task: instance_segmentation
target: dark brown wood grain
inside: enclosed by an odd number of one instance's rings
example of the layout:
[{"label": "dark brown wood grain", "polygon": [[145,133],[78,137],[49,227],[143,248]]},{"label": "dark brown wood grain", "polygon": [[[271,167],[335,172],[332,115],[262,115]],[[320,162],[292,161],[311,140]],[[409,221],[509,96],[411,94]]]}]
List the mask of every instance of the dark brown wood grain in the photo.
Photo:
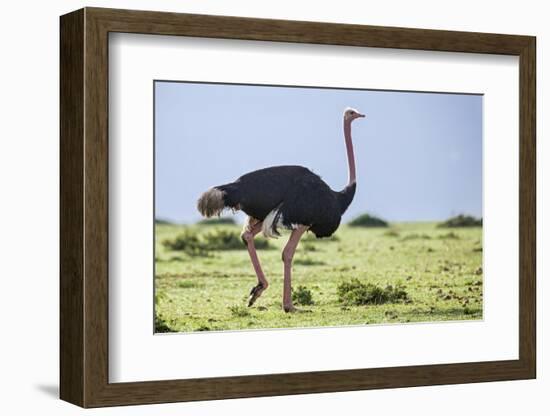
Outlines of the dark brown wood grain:
[{"label": "dark brown wood grain", "polygon": [[520,359],[529,370],[532,377],[536,378],[536,41],[534,37],[523,50],[520,55],[520,101],[519,105],[520,123],[520,135],[519,150],[520,162],[519,199],[520,203],[519,210],[519,289],[520,315],[519,319]]},{"label": "dark brown wood grain", "polygon": [[84,131],[84,79],[83,75],[84,63],[84,11],[80,10],[61,19],[60,28],[60,150],[60,312],[60,397],[65,400],[83,406],[84,402],[83,381],[85,370],[82,352],[84,345],[84,317],[83,313],[84,295],[83,285],[84,281],[83,265],[84,247],[83,209],[84,189],[83,177],[84,171],[83,145]]},{"label": "dark brown wood grain", "polygon": [[[313,393],[534,378],[536,374],[535,291],[536,208],[535,179],[535,37],[524,36],[351,25],[138,11],[86,8],[61,17],[61,123],[61,235],[60,318],[61,398],[79,406],[88,407]],[[108,127],[108,32],[118,32],[338,45],[515,55],[520,57],[520,190],[520,268],[518,272],[520,313],[519,326],[519,360],[332,371],[129,383],[109,383],[108,376]]]}]

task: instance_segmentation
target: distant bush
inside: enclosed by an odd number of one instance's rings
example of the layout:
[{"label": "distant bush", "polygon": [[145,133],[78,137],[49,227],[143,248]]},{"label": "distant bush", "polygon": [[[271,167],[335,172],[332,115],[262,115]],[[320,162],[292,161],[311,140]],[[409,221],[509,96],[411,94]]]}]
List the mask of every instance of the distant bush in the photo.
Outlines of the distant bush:
[{"label": "distant bush", "polygon": [[399,301],[408,299],[408,295],[404,287],[400,286],[396,286],[396,287],[389,285],[384,288],[371,283],[364,283],[357,279],[353,279],[350,281],[340,283],[337,288],[338,301],[346,305],[356,305],[354,306],[373,304],[377,305],[387,303],[395,303]]},{"label": "distant bush", "polygon": [[[239,233],[236,231],[216,228],[203,233],[188,228],[174,238],[165,240],[161,243],[170,250],[177,251],[182,251],[191,256],[208,256],[212,251],[235,250],[242,249],[245,247]],[[255,247],[258,249],[266,249],[271,247],[268,240],[260,238],[255,240]]]},{"label": "distant bush", "polygon": [[439,224],[438,227],[444,227],[448,228],[459,227],[478,227],[482,226],[482,218],[478,219],[472,216],[460,214],[459,216],[452,217],[445,221]]},{"label": "distant bush", "polygon": [[173,239],[167,239],[162,242],[163,245],[170,250],[177,251],[182,251],[191,256],[206,256],[209,254],[207,248],[205,248],[204,243],[200,240],[198,235],[196,232],[189,229],[185,229],[185,230]]},{"label": "distant bush", "polygon": [[221,217],[217,218],[210,218],[201,220],[196,224],[203,225],[236,225],[234,218],[230,217]]},{"label": "distant bush", "polygon": [[[204,242],[205,249],[214,251],[219,250],[231,250],[242,249],[244,245],[239,232],[223,229],[214,229],[202,235]],[[253,243],[257,249],[265,249],[270,247],[269,241],[264,238],[256,238]]]},{"label": "distant bush", "polygon": [[210,250],[228,250],[243,249],[243,242],[238,233],[233,231],[222,229],[214,229],[202,235],[203,244],[205,249]]},{"label": "distant bush", "polygon": [[159,218],[155,218],[155,224],[164,225],[169,225],[174,224],[170,221],[165,219]]},{"label": "distant bush", "polygon": [[362,214],[351,221],[347,224],[353,227],[387,227],[388,223],[380,218],[373,216],[369,214]]},{"label": "distant bush", "polygon": [[339,237],[335,234],[332,235],[328,237],[317,238],[314,233],[310,232],[309,232],[300,240],[302,241],[309,242],[313,242],[317,243],[318,242],[331,242],[340,241]]},{"label": "distant bush", "polygon": [[300,285],[301,286],[298,286],[296,290],[292,289],[292,299],[294,303],[301,305],[312,305],[314,304],[312,292],[304,286]]}]

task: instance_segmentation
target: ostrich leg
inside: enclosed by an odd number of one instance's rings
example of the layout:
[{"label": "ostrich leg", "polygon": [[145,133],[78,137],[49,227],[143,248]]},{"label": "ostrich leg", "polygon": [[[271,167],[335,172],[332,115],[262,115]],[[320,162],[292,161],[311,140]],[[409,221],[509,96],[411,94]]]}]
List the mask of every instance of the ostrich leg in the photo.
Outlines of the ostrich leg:
[{"label": "ostrich leg", "polygon": [[283,297],[283,308],[285,312],[295,312],[296,310],[292,302],[291,287],[291,276],[292,260],[301,237],[307,231],[308,227],[301,225],[292,231],[291,235],[282,253],[282,258],[284,265],[284,274]]},{"label": "ostrich leg", "polygon": [[249,255],[258,279],[258,284],[252,288],[249,297],[248,307],[251,307],[254,303],[268,287],[268,283],[262,270],[257,254],[254,243],[254,237],[262,230],[262,222],[249,217],[243,229],[241,236],[247,247]]}]

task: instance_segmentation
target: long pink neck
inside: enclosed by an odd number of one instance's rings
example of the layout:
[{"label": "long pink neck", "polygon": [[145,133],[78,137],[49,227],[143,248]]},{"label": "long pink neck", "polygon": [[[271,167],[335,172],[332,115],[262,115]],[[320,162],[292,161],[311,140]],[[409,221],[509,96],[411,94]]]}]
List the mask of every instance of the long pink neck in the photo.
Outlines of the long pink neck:
[{"label": "long pink neck", "polygon": [[347,153],[349,171],[348,182],[348,186],[356,182],[356,171],[354,153],[352,140],[351,135],[351,120],[347,119],[348,120],[344,119],[344,134]]}]

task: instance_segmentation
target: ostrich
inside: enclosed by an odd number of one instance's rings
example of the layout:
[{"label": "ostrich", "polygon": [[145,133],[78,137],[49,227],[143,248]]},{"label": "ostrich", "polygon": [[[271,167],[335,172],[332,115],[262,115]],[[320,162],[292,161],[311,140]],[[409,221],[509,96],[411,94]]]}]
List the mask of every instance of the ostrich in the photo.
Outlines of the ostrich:
[{"label": "ostrich", "polygon": [[268,287],[268,282],[262,270],[254,244],[254,238],[260,231],[268,238],[275,238],[279,236],[278,228],[291,229],[290,237],[282,253],[282,260],[284,265],[283,300],[283,308],[285,312],[295,312],[291,294],[291,272],[292,260],[300,239],[307,230],[312,231],[317,238],[330,237],[338,228],[343,214],[352,202],[356,189],[356,171],[351,132],[351,121],[365,116],[354,109],[346,108],[343,118],[343,127],[348,163],[348,185],[341,191],[334,191],[317,175],[307,168],[300,166],[274,166],[247,173],[231,183],[213,187],[202,194],[197,203],[198,211],[206,218],[218,215],[225,209],[241,210],[248,215],[240,236],[247,248],[258,282],[250,292],[248,306],[252,306],[255,302]]}]

